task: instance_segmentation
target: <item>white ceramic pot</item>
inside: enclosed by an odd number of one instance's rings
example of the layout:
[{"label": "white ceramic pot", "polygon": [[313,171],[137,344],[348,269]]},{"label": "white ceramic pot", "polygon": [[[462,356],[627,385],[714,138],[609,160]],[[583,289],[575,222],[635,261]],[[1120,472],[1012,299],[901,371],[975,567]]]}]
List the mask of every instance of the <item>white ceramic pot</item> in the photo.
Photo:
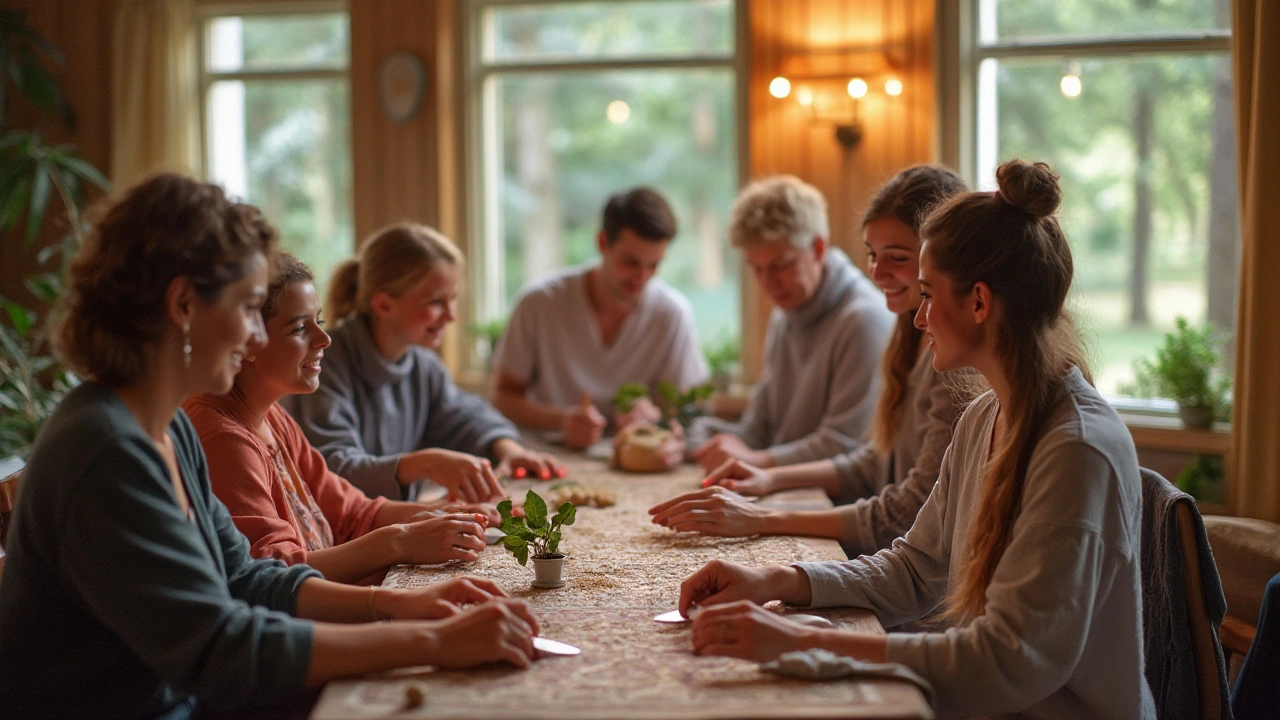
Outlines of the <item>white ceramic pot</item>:
[{"label": "white ceramic pot", "polygon": [[555,556],[547,557],[532,557],[535,574],[534,586],[542,588],[556,588],[561,587],[565,584],[562,578],[563,565],[566,558],[562,553]]}]

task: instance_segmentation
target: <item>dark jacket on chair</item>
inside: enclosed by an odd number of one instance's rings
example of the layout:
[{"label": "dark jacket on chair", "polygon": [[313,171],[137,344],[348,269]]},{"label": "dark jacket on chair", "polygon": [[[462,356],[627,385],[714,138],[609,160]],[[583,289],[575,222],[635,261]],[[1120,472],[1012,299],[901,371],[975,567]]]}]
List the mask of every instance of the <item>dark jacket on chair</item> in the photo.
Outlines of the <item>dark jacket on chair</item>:
[{"label": "dark jacket on chair", "polygon": [[[1213,688],[1208,676],[1201,684],[1197,659],[1205,668],[1204,675],[1211,675],[1210,665],[1216,665],[1217,702],[1222,720],[1232,719],[1224,657],[1216,631],[1226,613],[1226,603],[1203,523],[1193,498],[1179,490],[1159,474],[1145,468],[1141,469],[1143,500],[1142,566],[1145,675],[1155,700],[1159,717],[1163,720],[1201,719],[1201,687]],[[1199,579],[1188,579],[1177,509],[1183,502],[1187,506],[1194,534]],[[1200,623],[1200,639],[1196,637],[1192,613],[1207,614],[1207,623]],[[1188,582],[1193,586],[1199,585],[1201,600],[1188,602]]]}]

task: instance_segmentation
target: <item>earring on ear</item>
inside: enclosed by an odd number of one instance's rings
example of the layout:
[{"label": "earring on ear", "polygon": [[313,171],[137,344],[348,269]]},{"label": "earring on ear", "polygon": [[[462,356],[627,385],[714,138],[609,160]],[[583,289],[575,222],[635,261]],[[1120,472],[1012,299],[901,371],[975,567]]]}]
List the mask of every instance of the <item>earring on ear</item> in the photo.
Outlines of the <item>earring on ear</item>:
[{"label": "earring on ear", "polygon": [[189,370],[191,366],[191,351],[192,351],[190,339],[190,324],[189,320],[184,320],[183,329],[183,356],[184,368]]}]

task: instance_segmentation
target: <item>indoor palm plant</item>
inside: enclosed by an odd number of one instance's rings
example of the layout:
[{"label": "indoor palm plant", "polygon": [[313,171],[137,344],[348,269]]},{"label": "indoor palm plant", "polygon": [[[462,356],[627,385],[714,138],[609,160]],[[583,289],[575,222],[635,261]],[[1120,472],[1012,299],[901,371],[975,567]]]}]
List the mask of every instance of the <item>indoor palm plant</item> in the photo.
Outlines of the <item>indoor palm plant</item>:
[{"label": "indoor palm plant", "polygon": [[[61,53],[27,24],[20,12],[0,9],[0,242],[14,242],[20,233],[24,247],[30,248],[44,228],[52,204],[61,205],[66,230],[61,240],[42,249],[37,260],[51,270],[24,279],[26,288],[42,303],[51,304],[60,295],[66,264],[87,234],[82,214],[88,184],[106,190],[109,182],[98,170],[78,156],[73,146],[46,144],[39,131],[11,127],[11,104],[17,97],[71,127],[75,119],[47,65],[62,65]],[[49,356],[46,333],[37,312],[12,299],[0,296],[0,411],[0,457],[26,455],[45,417],[75,380]]]}]

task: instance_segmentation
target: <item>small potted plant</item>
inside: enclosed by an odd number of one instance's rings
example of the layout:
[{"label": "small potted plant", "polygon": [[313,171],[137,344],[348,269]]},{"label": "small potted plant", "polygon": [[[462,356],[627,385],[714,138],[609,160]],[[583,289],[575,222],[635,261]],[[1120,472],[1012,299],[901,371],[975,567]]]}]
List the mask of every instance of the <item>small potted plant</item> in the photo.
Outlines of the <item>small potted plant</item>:
[{"label": "small potted plant", "polygon": [[1165,335],[1163,344],[1157,351],[1155,361],[1143,359],[1135,363],[1136,386],[1139,394],[1148,397],[1161,397],[1173,399],[1179,405],[1179,414],[1185,426],[1191,428],[1209,428],[1216,417],[1221,417],[1230,409],[1231,381],[1229,376],[1219,371],[1220,352],[1223,340],[1211,327],[1193,328],[1185,317],[1178,316],[1175,322],[1175,330]]},{"label": "small potted plant", "polygon": [[514,516],[512,500],[506,498],[496,506],[503,520],[499,527],[504,534],[502,545],[512,553],[523,567],[532,556],[535,573],[534,587],[555,588],[563,586],[562,572],[565,555],[558,550],[562,535],[562,526],[572,525],[576,515],[576,507],[567,501],[560,505],[555,515],[548,518],[548,510],[545,501],[536,492],[529,490],[524,503],[524,517]]},{"label": "small potted plant", "polygon": [[703,346],[703,353],[706,360],[711,377],[711,383],[717,392],[724,394],[729,394],[732,377],[739,364],[741,353],[740,340],[735,336],[727,336],[721,340]]},{"label": "small potted plant", "polygon": [[663,400],[663,413],[665,421],[677,420],[682,427],[688,427],[694,419],[705,414],[707,409],[707,402],[715,392],[715,388],[710,383],[694,386],[681,393],[671,381],[661,381],[658,388]]}]

